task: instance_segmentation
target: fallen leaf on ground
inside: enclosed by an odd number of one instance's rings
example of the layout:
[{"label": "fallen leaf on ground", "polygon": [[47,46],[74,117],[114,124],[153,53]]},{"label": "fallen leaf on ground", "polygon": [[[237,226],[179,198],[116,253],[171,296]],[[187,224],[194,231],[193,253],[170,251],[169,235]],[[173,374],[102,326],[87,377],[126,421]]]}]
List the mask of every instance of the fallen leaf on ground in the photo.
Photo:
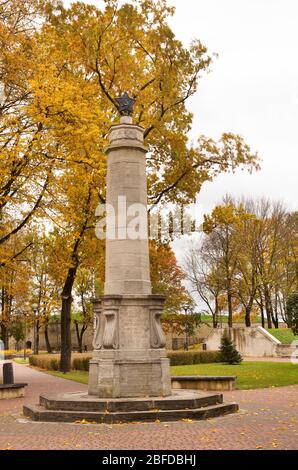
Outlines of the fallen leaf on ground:
[{"label": "fallen leaf on ground", "polygon": [[98,424],[94,421],[88,421],[84,419],[80,420],[76,420],[75,423],[78,424]]}]

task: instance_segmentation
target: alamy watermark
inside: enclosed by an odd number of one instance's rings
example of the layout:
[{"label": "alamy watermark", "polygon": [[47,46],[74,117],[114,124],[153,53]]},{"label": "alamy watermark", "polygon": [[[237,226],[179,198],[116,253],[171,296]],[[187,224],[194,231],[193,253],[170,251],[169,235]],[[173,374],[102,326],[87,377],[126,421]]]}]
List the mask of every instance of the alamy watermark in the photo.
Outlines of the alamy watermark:
[{"label": "alamy watermark", "polygon": [[147,205],[139,203],[128,203],[126,196],[119,195],[115,204],[99,204],[96,209],[95,214],[99,219],[96,224],[95,231],[97,238],[101,239],[120,240],[129,239],[133,240],[142,239],[147,239],[149,234],[150,239],[165,239],[183,235],[191,235],[192,233],[201,231],[202,227],[203,212],[200,207],[197,200],[194,204],[184,205],[168,204],[160,206],[154,205],[147,207]]}]

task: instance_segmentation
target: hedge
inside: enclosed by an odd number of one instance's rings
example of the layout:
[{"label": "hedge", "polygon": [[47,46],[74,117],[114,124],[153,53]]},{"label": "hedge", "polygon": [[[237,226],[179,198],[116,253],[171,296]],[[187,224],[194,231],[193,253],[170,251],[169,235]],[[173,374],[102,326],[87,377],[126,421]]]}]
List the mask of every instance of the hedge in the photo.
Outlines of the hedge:
[{"label": "hedge", "polygon": [[[170,360],[170,366],[183,365],[189,365],[203,363],[211,363],[220,362],[220,356],[218,351],[168,351],[167,355]],[[59,370],[59,366],[60,354],[41,354],[39,355],[33,355],[29,357],[29,361],[30,365],[49,370]],[[89,371],[89,360],[91,359],[91,355],[86,353],[73,353],[72,356],[71,366],[72,370],[78,370]]]},{"label": "hedge", "polygon": [[[60,356],[59,354],[41,354],[37,355],[33,355],[29,357],[29,361],[30,365],[38,367],[42,369],[51,370],[55,371],[59,370]],[[71,369],[76,370],[80,370],[89,371],[89,360],[93,357],[89,354],[83,353],[82,354],[78,353],[73,353],[71,361]]]},{"label": "hedge", "polygon": [[170,360],[170,366],[183,365],[188,365],[204,363],[211,363],[220,362],[220,355],[218,351],[204,351],[199,350],[195,351],[167,351],[167,355]]}]

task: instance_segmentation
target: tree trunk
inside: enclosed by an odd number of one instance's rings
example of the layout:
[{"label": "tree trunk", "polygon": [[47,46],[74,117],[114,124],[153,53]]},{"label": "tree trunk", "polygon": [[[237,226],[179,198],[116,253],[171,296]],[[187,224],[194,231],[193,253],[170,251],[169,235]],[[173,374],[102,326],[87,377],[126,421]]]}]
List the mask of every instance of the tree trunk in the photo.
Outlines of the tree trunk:
[{"label": "tree trunk", "polygon": [[61,322],[61,345],[60,366],[60,370],[64,373],[70,372],[71,366],[71,308],[72,298],[70,294],[68,297],[62,297]]},{"label": "tree trunk", "polygon": [[264,291],[265,302],[265,306],[267,317],[268,328],[271,329],[272,327],[272,308],[270,296],[268,287],[266,285]]},{"label": "tree trunk", "polygon": [[265,324],[264,311],[262,306],[261,311],[261,317],[262,327],[265,328]]},{"label": "tree trunk", "polygon": [[261,292],[259,289],[259,301],[257,300],[258,305],[259,305],[261,317],[262,327],[265,328],[265,319],[264,312],[263,297]]},{"label": "tree trunk", "polygon": [[213,327],[216,328],[217,328],[218,322],[218,312],[219,310],[218,305],[218,300],[216,296],[215,301],[215,310],[213,314],[212,312]]},{"label": "tree trunk", "polygon": [[1,294],[1,310],[2,320],[0,324],[1,326],[1,336],[4,346],[5,350],[9,349],[9,339],[8,328],[6,324],[6,305],[7,299],[6,292],[4,287],[2,287]]},{"label": "tree trunk", "polygon": [[75,278],[77,268],[78,264],[78,260],[76,260],[75,265],[69,268],[68,273],[61,296],[62,298],[61,321],[61,345],[60,366],[60,370],[64,373],[68,373],[71,369],[71,319],[72,289]]},{"label": "tree trunk", "polygon": [[72,294],[72,290],[79,262],[78,252],[80,243],[86,229],[88,221],[88,213],[91,196],[91,188],[89,188],[88,196],[85,209],[86,217],[73,247],[71,259],[71,266],[68,270],[67,277],[63,289],[61,297],[62,298],[61,319],[61,345],[60,366],[60,370],[64,373],[70,372],[71,366],[71,314]]},{"label": "tree trunk", "polygon": [[1,326],[1,337],[3,342],[4,348],[5,350],[9,349],[9,334],[8,329],[4,323],[2,323]]},{"label": "tree trunk", "polygon": [[79,325],[78,321],[75,321],[75,326],[77,339],[78,345],[78,352],[81,353],[83,352],[83,337],[85,332],[87,328],[87,325],[83,324],[80,331],[79,326]]},{"label": "tree trunk", "polygon": [[272,320],[275,328],[279,329],[278,314],[278,307],[277,292],[275,292],[274,304],[274,308],[272,310]]},{"label": "tree trunk", "polygon": [[39,345],[40,327],[39,320],[37,320],[35,326],[34,324],[35,330],[35,341],[34,350],[34,354],[39,354]]},{"label": "tree trunk", "polygon": [[273,316],[272,317],[272,321],[275,328],[278,329],[279,327],[278,318]]},{"label": "tree trunk", "polygon": [[82,338],[79,330],[79,326],[78,321],[73,322],[75,323],[76,334],[77,338],[78,348],[78,352],[80,353],[84,352],[82,350]]},{"label": "tree trunk", "polygon": [[230,290],[228,289],[227,293],[228,311],[228,324],[229,328],[232,328],[233,326],[233,318],[232,301],[232,296]]},{"label": "tree trunk", "polygon": [[251,317],[250,319],[251,311],[251,305],[250,307],[249,305],[245,307],[245,323],[246,327],[250,327],[251,325]]},{"label": "tree trunk", "polygon": [[80,346],[83,353],[83,337],[85,332],[87,328],[87,326],[85,325],[83,325],[80,333]]},{"label": "tree trunk", "polygon": [[52,352],[52,348],[49,340],[48,327],[48,323],[45,324],[44,335],[46,344],[47,352],[51,354]]},{"label": "tree trunk", "polygon": [[251,313],[255,296],[255,293],[253,293],[250,295],[249,302],[245,308],[245,323],[246,327],[250,327],[251,325]]}]

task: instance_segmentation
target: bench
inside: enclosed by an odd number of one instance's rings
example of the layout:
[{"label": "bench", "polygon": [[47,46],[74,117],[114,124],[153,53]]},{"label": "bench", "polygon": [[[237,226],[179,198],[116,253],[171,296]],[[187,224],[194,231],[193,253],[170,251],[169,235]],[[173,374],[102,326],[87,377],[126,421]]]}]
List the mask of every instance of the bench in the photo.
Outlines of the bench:
[{"label": "bench", "polygon": [[173,376],[171,379],[173,389],[185,389],[217,391],[230,391],[235,389],[235,384],[236,376]]},{"label": "bench", "polygon": [[25,383],[18,383],[16,384],[0,384],[0,399],[6,399],[22,397],[24,396],[24,389],[27,384]]}]

